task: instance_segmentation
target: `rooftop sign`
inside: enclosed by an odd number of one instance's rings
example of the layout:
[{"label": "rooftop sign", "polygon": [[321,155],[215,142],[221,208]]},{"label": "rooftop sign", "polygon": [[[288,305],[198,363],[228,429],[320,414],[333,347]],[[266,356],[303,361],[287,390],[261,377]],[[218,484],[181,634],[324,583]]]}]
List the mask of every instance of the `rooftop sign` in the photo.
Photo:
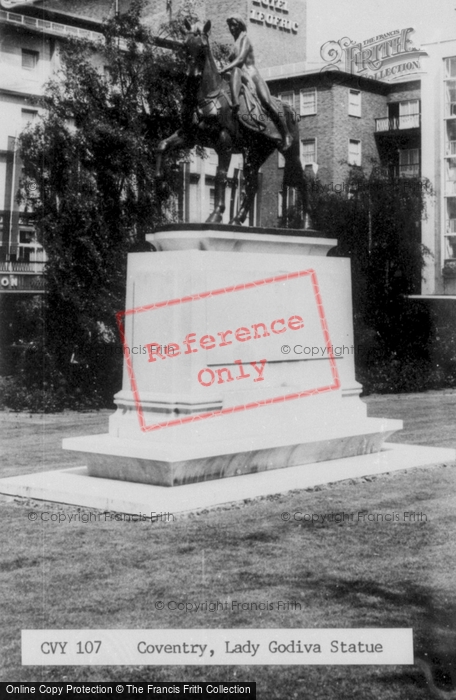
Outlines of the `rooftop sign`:
[{"label": "rooftop sign", "polygon": [[291,32],[295,34],[298,33],[299,23],[285,16],[275,14],[276,12],[283,13],[287,15],[289,11],[288,6],[288,0],[252,0],[253,6],[261,6],[260,11],[253,7],[250,11],[250,21],[255,23],[262,24],[270,28],[277,28],[282,31]]},{"label": "rooftop sign", "polygon": [[341,70],[363,77],[388,81],[399,80],[409,75],[421,72],[420,58],[428,54],[412,44],[409,35],[414,32],[414,28],[408,28],[395,30],[373,37],[362,42],[356,42],[346,37],[336,41],[328,41],[320,48],[320,55],[327,64],[326,69]]}]

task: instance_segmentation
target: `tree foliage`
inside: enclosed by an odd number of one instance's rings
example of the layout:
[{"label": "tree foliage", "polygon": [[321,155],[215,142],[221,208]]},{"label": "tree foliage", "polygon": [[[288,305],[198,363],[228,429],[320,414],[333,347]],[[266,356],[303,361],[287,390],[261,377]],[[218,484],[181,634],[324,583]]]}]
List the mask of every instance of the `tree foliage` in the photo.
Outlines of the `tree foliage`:
[{"label": "tree foliage", "polygon": [[[421,244],[421,221],[426,215],[426,204],[433,191],[430,181],[416,177],[406,179],[389,176],[375,166],[368,176],[360,167],[353,166],[340,194],[330,191],[317,181],[311,191],[311,217],[315,228],[325,231],[326,235],[337,238],[338,245],[334,255],[351,257],[355,338],[358,372],[367,389],[395,391],[402,389],[424,388],[428,360],[429,320],[424,307],[410,304],[408,294],[419,294],[425,258],[431,253]],[[418,376],[426,364],[426,372]]]},{"label": "tree foliage", "polygon": [[177,153],[166,174],[167,190],[156,188],[154,179],[155,151],[158,142],[180,126],[181,105],[185,76],[183,56],[179,52],[160,48],[150,33],[141,23],[142,2],[136,1],[128,14],[116,17],[104,26],[104,41],[95,43],[68,40],[61,48],[61,70],[47,86],[43,102],[45,116],[21,135],[21,153],[24,165],[21,197],[27,209],[32,211],[39,241],[46,250],[48,261],[45,271],[46,298],[41,325],[41,361],[46,365],[46,381],[66,383],[69,395],[76,389],[103,402],[119,387],[120,354],[111,352],[117,342],[115,314],[124,304],[127,253],[132,250],[145,250],[145,232],[173,216],[168,196],[178,190],[177,160],[185,154]]}]

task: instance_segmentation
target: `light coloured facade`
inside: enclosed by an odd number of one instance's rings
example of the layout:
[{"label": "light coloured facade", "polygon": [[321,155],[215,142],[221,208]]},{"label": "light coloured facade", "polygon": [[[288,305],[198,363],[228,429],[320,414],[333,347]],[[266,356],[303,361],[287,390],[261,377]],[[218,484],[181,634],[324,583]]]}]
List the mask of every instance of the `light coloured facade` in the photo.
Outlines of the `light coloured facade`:
[{"label": "light coloured facade", "polygon": [[43,293],[43,282],[42,273],[46,257],[45,252],[37,242],[31,217],[16,200],[22,171],[22,165],[18,148],[18,137],[23,130],[38,117],[41,110],[39,102],[45,84],[59,69],[59,48],[63,36],[75,36],[95,38],[101,36],[95,30],[96,26],[85,21],[76,26],[69,22],[56,21],[55,15],[45,18],[28,14],[30,7],[20,8],[16,11],[0,9],[0,241],[0,290],[2,294]]},{"label": "light coloured facade", "polygon": [[426,267],[423,293],[427,295],[456,295],[456,38],[455,40],[423,45],[429,55],[424,61],[425,71],[421,82],[422,104],[422,174],[430,179],[435,191],[435,197],[428,207],[428,215],[422,226],[422,242],[432,251],[433,259]]},{"label": "light coloured facade", "polygon": [[41,291],[42,287],[40,274],[43,268],[44,252],[36,241],[31,220],[18,204],[16,199],[22,167],[18,149],[18,136],[28,123],[33,122],[39,114],[38,99],[42,92],[43,85],[55,69],[56,49],[55,41],[48,37],[43,37],[40,30],[24,29],[21,16],[20,24],[14,13],[0,11],[1,28],[0,101],[0,213],[1,222],[0,265],[2,292]]}]

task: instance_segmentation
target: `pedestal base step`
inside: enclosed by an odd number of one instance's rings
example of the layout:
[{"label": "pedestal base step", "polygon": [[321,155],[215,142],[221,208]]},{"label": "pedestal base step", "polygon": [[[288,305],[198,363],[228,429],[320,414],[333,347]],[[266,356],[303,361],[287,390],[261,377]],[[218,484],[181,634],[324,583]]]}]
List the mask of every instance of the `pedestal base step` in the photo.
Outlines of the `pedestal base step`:
[{"label": "pedestal base step", "polygon": [[370,418],[347,430],[347,426],[330,429],[326,428],[324,438],[312,431],[304,438],[304,429],[292,436],[279,434],[265,438],[234,439],[196,445],[181,443],[154,443],[153,439],[136,441],[113,437],[108,434],[65,439],[63,443],[64,449],[80,452],[91,476],[165,486],[177,486],[191,483],[266,471],[378,452],[387,437],[403,426],[401,421]]},{"label": "pedestal base step", "polygon": [[455,458],[455,451],[450,449],[386,443],[379,453],[322,462],[317,465],[307,465],[260,473],[169,488],[90,477],[85,467],[57,470],[0,479],[0,493],[13,497],[21,497],[97,509],[102,511],[124,513],[157,517],[161,513],[176,515],[180,513],[196,512],[209,508],[298,489],[306,489],[317,485],[382,473],[452,462]]}]

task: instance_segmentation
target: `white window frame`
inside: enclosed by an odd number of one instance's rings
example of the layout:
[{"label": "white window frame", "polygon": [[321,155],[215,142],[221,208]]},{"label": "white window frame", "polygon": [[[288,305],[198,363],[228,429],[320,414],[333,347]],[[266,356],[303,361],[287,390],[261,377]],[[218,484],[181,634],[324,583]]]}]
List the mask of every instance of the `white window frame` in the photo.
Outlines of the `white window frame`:
[{"label": "white window frame", "polygon": [[[300,90],[300,115],[305,116],[317,114],[317,90],[314,86],[314,88],[304,88]],[[313,101],[311,106],[306,108],[304,106],[304,94],[306,93],[308,94],[313,93],[314,96]]]},{"label": "white window frame", "polygon": [[[399,129],[410,128],[419,126],[420,103],[420,99],[413,99],[409,100],[406,100],[399,102]],[[418,121],[416,118],[418,115]]]},{"label": "white window frame", "polygon": [[278,199],[277,216],[280,217],[282,216],[283,198],[283,196],[282,191],[278,191]]},{"label": "white window frame", "polygon": [[[451,56],[453,57],[448,57],[444,59],[445,63],[445,79],[455,79],[456,77],[456,56]],[[452,72],[453,70],[454,68],[454,73]]]},{"label": "white window frame", "polygon": [[[305,169],[305,166],[315,164],[317,163],[317,138],[310,138],[306,139],[300,139],[300,158],[303,169]],[[314,145],[314,160],[304,159],[304,143],[313,141]]]},{"label": "white window frame", "polygon": [[[361,111],[362,98],[361,97],[361,91],[349,88],[348,95],[348,114],[351,116],[360,117],[362,116]],[[351,99],[352,95],[357,95],[357,101],[353,103]]]},{"label": "white window frame", "polygon": [[[297,198],[297,192],[296,188],[292,187],[287,187],[287,209],[293,206],[296,206]],[[277,214],[279,218],[282,216],[283,200],[283,194],[282,190],[278,190],[278,207]]]},{"label": "white window frame", "polygon": [[[286,104],[287,104],[292,108],[294,109],[294,103],[295,95],[293,90],[289,91],[283,92],[278,95],[278,98]],[[290,100],[291,97],[291,102]]]},{"label": "white window frame", "polygon": [[[362,160],[362,149],[361,140],[359,139],[349,139],[348,142],[348,162],[350,165],[354,165],[361,166]],[[350,147],[350,145],[355,143],[359,145],[359,152],[356,156],[356,161],[352,159],[352,155]],[[355,162],[358,161],[360,162]]]}]

